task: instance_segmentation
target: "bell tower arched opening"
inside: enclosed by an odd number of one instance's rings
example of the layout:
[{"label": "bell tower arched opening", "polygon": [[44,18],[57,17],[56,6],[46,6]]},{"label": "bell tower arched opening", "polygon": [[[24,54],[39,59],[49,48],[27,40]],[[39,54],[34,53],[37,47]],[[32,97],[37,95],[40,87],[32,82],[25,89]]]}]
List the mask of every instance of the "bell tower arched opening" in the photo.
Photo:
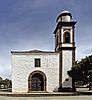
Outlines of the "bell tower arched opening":
[{"label": "bell tower arched opening", "polygon": [[70,33],[69,32],[65,32],[64,35],[63,40],[64,38],[64,43],[70,43]]}]

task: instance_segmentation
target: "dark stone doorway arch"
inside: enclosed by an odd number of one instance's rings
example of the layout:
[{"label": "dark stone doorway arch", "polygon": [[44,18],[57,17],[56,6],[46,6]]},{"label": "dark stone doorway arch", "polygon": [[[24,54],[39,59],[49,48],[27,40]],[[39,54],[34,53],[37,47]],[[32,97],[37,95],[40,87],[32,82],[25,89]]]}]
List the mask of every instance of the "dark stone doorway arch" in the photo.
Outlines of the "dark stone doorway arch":
[{"label": "dark stone doorway arch", "polygon": [[34,71],[29,75],[28,80],[28,92],[35,91],[46,91],[46,75],[41,71],[37,71],[39,70],[35,71]]}]

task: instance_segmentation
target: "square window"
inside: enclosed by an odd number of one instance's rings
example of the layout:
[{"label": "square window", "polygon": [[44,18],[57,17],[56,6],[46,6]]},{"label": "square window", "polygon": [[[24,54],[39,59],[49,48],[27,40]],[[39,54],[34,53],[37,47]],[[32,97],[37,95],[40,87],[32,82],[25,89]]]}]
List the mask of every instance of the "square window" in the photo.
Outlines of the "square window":
[{"label": "square window", "polygon": [[41,67],[41,62],[40,58],[36,58],[35,61],[35,67]]}]

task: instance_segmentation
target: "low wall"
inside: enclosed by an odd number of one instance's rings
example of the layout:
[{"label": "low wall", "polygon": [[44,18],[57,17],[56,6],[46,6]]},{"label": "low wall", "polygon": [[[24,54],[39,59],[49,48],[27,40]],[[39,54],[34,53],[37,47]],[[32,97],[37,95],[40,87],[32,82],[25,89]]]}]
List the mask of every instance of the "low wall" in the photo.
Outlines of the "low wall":
[{"label": "low wall", "polygon": [[81,87],[80,88],[76,88],[76,91],[89,91],[89,88]]}]

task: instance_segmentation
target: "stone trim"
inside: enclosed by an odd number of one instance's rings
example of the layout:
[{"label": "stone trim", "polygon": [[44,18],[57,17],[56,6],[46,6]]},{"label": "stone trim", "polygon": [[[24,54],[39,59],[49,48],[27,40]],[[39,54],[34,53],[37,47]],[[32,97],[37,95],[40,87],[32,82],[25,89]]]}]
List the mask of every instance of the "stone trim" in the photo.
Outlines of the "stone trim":
[{"label": "stone trim", "polygon": [[72,68],[75,62],[75,50],[76,49],[72,50]]},{"label": "stone trim", "polygon": [[62,51],[59,51],[59,87],[63,87],[61,86],[62,84],[62,62],[63,64],[62,58],[63,60],[62,55]]},{"label": "stone trim", "polygon": [[56,52],[52,51],[11,51],[11,54],[14,55],[26,55],[29,54],[27,55],[34,54],[58,54]]},{"label": "stone trim", "polygon": [[58,29],[62,27],[63,26],[72,26],[74,29],[74,25],[78,22],[76,21],[73,21],[69,22],[59,22],[56,27],[53,33],[54,34],[56,34]]},{"label": "stone trim", "polygon": [[37,71],[33,71],[32,74],[31,72],[28,78],[28,92],[29,92],[33,91],[31,89],[32,77],[34,74],[41,74],[43,77],[44,86],[43,84],[44,88],[43,86],[43,91],[46,91],[47,84],[47,80],[46,76],[42,71],[36,70]]}]

